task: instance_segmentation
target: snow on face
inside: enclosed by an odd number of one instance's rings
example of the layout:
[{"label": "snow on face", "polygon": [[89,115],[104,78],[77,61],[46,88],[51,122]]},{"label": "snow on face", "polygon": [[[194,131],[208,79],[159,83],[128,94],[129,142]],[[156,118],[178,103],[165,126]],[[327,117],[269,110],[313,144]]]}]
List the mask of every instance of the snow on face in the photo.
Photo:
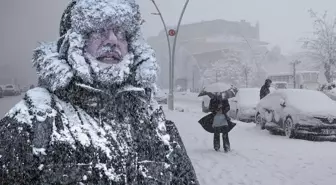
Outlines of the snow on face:
[{"label": "snow on face", "polygon": [[96,80],[106,85],[112,85],[116,83],[121,83],[125,81],[130,74],[130,67],[133,63],[133,55],[129,54],[126,54],[120,62],[113,65],[101,62],[94,58],[87,55],[85,56],[89,62],[92,70],[96,76]]},{"label": "snow on face", "polygon": [[[71,11],[71,28],[64,33],[62,42],[58,50],[57,43],[44,44],[34,51],[33,63],[37,70],[39,76],[39,80],[43,82],[43,86],[53,92],[59,89],[64,89],[74,78],[81,79],[81,83],[94,87],[97,82],[106,87],[110,85],[121,84],[126,81],[132,83],[138,87],[144,87],[154,89],[156,88],[155,82],[157,77],[158,67],[153,49],[147,43],[142,34],[139,22],[140,11],[134,0],[78,0],[76,4]],[[112,55],[113,60],[109,59],[99,60],[103,55]],[[121,59],[117,61],[113,58],[118,58],[119,54]]]},{"label": "snow on face", "polygon": [[110,27],[106,29],[101,29],[91,33],[90,34],[84,49],[89,54],[96,59],[101,62],[109,64],[115,64],[119,63],[128,52],[128,43],[126,37],[126,32],[120,28],[116,28]]}]

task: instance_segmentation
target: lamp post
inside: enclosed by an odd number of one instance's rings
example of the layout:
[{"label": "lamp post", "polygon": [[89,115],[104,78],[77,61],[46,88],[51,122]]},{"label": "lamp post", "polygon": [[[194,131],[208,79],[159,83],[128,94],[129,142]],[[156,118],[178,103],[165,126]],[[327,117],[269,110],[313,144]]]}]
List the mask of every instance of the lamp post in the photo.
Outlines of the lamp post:
[{"label": "lamp post", "polygon": [[[168,106],[169,110],[174,110],[174,69],[175,57],[176,43],[179,30],[182,19],[186,9],[189,2],[189,0],[186,0],[186,1],[183,8],[177,25],[176,30],[168,30],[165,22],[161,12],[155,1],[156,0],[151,0],[157,11],[157,13],[151,13],[154,15],[159,15],[161,20],[164,27],[165,32],[167,40],[168,45],[169,59],[169,87],[168,102]],[[173,45],[171,48],[170,38],[169,40],[170,35],[172,37],[174,37]]]}]

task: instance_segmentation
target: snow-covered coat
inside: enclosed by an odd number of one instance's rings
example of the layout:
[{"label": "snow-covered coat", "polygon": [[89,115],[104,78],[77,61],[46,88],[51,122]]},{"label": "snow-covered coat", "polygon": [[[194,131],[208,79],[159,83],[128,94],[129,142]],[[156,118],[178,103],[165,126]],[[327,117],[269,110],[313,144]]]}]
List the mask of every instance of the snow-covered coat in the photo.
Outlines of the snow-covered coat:
[{"label": "snow-covered coat", "polygon": [[[29,90],[21,101],[10,110],[0,122],[0,182],[13,185],[26,184],[55,184],[122,185],[126,184],[137,185],[157,185],[161,184],[180,185],[188,185],[199,184],[191,162],[174,123],[166,120],[162,109],[154,99],[157,66],[153,51],[145,42],[138,30],[130,41],[131,52],[121,63],[108,68],[104,68],[93,62],[82,52],[85,41],[83,34],[78,31],[80,24],[65,31],[59,46],[56,42],[41,45],[34,53],[33,61],[39,76],[39,87]],[[121,0],[82,0],[101,6],[107,3],[123,2]],[[75,17],[77,11],[84,11],[83,6],[88,5],[79,3],[72,12]],[[93,10],[98,7],[89,6]]]}]

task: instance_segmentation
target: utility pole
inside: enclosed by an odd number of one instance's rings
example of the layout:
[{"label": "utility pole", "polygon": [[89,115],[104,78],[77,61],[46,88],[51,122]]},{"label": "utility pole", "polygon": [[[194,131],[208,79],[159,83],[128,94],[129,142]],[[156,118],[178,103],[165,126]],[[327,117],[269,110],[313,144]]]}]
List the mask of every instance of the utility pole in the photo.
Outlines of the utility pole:
[{"label": "utility pole", "polygon": [[302,62],[300,60],[296,60],[292,62],[291,63],[292,67],[293,65],[293,84],[295,90],[296,87],[296,66]]},{"label": "utility pole", "polygon": [[[157,11],[157,13],[151,13],[154,15],[159,15],[163,24],[167,39],[169,55],[169,84],[168,103],[168,109],[170,110],[174,110],[174,69],[175,57],[176,43],[179,30],[182,19],[186,9],[189,2],[189,0],[186,0],[185,4],[184,5],[177,25],[176,30],[172,29],[168,30],[165,22],[160,10],[157,5],[155,1],[156,0],[150,0],[154,5]],[[171,48],[171,43],[169,37],[174,37],[173,44]]]},{"label": "utility pole", "polygon": [[193,66],[192,77],[192,88],[194,92],[195,89],[195,70]]}]

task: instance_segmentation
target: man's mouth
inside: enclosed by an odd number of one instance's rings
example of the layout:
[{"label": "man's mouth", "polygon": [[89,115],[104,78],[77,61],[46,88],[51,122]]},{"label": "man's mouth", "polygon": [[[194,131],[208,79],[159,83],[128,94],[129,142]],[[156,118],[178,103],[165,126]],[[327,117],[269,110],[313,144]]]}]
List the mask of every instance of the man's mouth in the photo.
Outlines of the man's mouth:
[{"label": "man's mouth", "polygon": [[105,63],[118,63],[120,62],[122,58],[120,54],[117,52],[111,52],[113,53],[108,53],[101,56],[97,57],[97,61],[98,60]]}]

